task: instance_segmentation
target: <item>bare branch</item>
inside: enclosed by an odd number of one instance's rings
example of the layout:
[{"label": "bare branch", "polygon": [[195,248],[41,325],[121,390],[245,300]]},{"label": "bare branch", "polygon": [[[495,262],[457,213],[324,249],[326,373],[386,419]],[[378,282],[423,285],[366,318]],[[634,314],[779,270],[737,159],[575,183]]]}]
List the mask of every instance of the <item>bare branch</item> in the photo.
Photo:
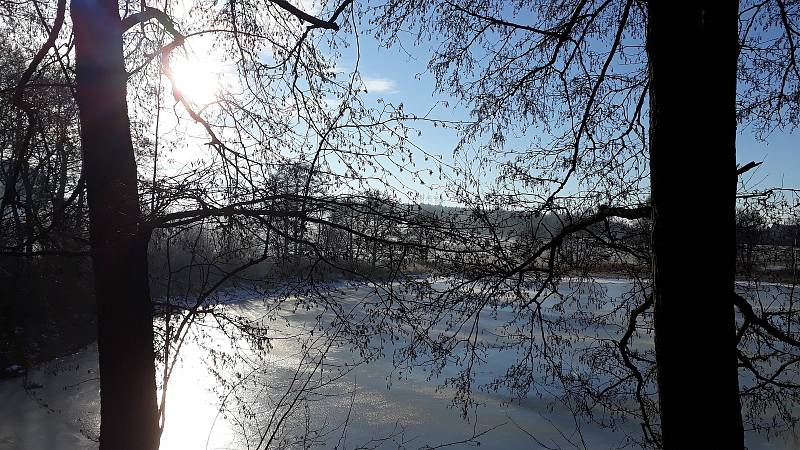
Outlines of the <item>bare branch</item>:
[{"label": "bare branch", "polygon": [[764,162],[762,161],[758,162],[752,161],[742,166],[737,168],[737,175],[741,175],[758,166],[762,164]]},{"label": "bare branch", "polygon": [[133,14],[122,19],[121,24],[123,31],[127,31],[132,27],[138,24],[146,22],[152,19],[156,19],[164,28],[168,32],[175,37],[182,36],[176,29],[174,22],[170,16],[159,9],[147,6],[143,11]]},{"label": "bare branch", "polygon": [[[318,18],[301,10],[285,0],[270,0],[270,1],[291,14],[300,19],[311,24],[316,27],[338,31],[339,29],[339,25],[332,21],[326,21]],[[335,20],[335,18],[341,11],[337,8],[337,12],[332,20]],[[349,2],[345,2],[341,5],[346,5]],[[339,8],[343,9],[345,7],[341,6]]]},{"label": "bare branch", "polygon": [[781,341],[792,346],[800,348],[800,341],[776,327],[763,317],[757,315],[748,301],[738,294],[734,294],[734,302],[747,321],[748,319],[751,323],[760,327],[769,334]]}]

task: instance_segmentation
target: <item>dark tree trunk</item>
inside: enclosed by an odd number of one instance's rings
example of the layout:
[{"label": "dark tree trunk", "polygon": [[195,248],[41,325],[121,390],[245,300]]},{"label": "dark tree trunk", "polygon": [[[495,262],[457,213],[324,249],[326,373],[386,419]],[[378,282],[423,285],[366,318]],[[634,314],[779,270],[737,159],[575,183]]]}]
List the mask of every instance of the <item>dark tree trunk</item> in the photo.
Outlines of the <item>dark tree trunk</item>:
[{"label": "dark tree trunk", "polygon": [[38,205],[34,200],[34,187],[31,178],[31,170],[27,160],[22,162],[19,175],[19,178],[22,184],[24,193],[24,199],[23,209],[25,213],[25,220],[24,233],[26,245],[24,250],[29,253],[33,251],[33,243],[36,239],[36,234],[35,227],[36,221],[39,216]]},{"label": "dark tree trunk", "polygon": [[666,449],[703,448],[743,449],[743,432],[738,386],[734,309],[732,301],[736,268],[735,201],[736,180],[735,167],[736,112],[735,107],[738,35],[737,26],[738,2],[652,0],[648,2],[649,24],[647,47],[650,62],[651,180],[654,221],[653,238],[655,293],[655,340],[663,442]]},{"label": "dark tree trunk", "polygon": [[90,232],[98,313],[98,336],[101,388],[101,425],[100,448],[108,450],[149,450],[158,448],[159,435],[154,362],[152,316],[148,285],[146,251],[149,234],[142,225],[138,199],[136,169],[126,101],[126,76],[122,50],[122,32],[116,0],[72,0],[71,11],[75,31],[77,98],[80,116],[84,168],[89,206]]}]

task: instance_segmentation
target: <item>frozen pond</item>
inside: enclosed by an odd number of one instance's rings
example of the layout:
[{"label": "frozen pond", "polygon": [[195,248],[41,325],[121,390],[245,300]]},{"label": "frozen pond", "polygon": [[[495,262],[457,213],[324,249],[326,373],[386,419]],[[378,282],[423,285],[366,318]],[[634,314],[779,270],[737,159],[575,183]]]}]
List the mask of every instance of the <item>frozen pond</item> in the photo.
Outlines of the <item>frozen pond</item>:
[{"label": "frozen pond", "polygon": [[[617,448],[627,446],[626,432],[635,434],[639,424],[625,422],[615,429],[602,428],[574,418],[568,407],[543,395],[512,403],[504,393],[475,392],[478,407],[470,409],[468,421],[462,418],[459,409],[451,407],[454,390],[440,387],[440,379],[429,380],[426,371],[395,371],[390,356],[353,366],[358,357],[347,347],[328,346],[328,336],[320,333],[310,337],[316,314],[310,311],[285,313],[269,321],[272,349],[264,356],[256,356],[245,342],[231,342],[219,321],[208,316],[193,326],[167,390],[166,424],[162,438],[162,450],[205,449],[296,448],[428,448],[451,443],[448,448],[470,448],[478,445],[488,449],[575,448]],[[0,449],[97,449],[99,402],[95,345],[81,352],[44,365],[24,378],[0,381]],[[224,306],[233,315],[257,321],[265,315],[265,301],[241,293],[240,298]],[[509,364],[511,357],[499,351],[489,353],[487,361],[476,370],[475,385],[487,383]],[[766,449],[796,448],[792,438],[768,440],[749,433],[747,447]],[[607,280],[600,284],[612,297],[630,286],[625,281]],[[366,289],[344,288],[342,301],[353,302],[370,294]],[[504,321],[509,312],[501,311],[480,325],[489,329]],[[324,360],[318,357],[322,349],[327,351]]]}]

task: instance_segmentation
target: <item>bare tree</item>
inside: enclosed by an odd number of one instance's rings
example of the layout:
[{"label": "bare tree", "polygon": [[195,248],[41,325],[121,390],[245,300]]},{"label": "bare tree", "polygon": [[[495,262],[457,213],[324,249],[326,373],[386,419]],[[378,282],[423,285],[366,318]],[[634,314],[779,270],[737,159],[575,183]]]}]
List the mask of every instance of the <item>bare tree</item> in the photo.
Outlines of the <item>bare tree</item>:
[{"label": "bare tree", "polygon": [[[617,387],[630,383],[635,387],[624,389],[640,406],[627,412],[642,423],[644,444],[680,448],[706,439],[735,449],[744,447],[739,395],[734,303],[745,316],[753,316],[734,293],[736,180],[741,171],[734,171],[737,120],[759,122],[764,129],[795,124],[793,93],[796,89],[796,5],[780,1],[741,5],[679,4],[627,2],[417,2],[391,1],[375,5],[375,32],[389,43],[399,42],[403,31],[415,26],[417,42],[440,41],[428,66],[441,90],[459,98],[471,108],[473,120],[456,151],[479,147],[482,161],[499,163],[503,170],[493,191],[473,196],[464,188],[460,199],[480,213],[490,204],[531,211],[533,217],[551,215],[563,222],[553,230],[540,220],[545,236],[520,256],[507,252],[509,234],[496,233],[494,264],[467,277],[492,294],[453,300],[451,309],[461,308],[461,325],[476,321],[485,307],[510,307],[532,323],[521,330],[549,330],[552,343],[564,320],[547,321],[538,308],[549,295],[558,296],[558,279],[578,269],[561,258],[566,242],[584,233],[592,238],[599,252],[627,253],[639,267],[647,267],[652,252],[652,278],[645,275],[638,293],[618,306],[617,314],[629,316],[614,346],[597,349],[619,351],[612,361],[596,352],[594,362],[604,367],[610,361],[625,369],[617,384],[592,387],[593,381],[561,376],[563,384],[588,387],[592,401],[582,401],[587,415],[593,415],[591,405],[603,404],[615,411],[625,411],[612,400]],[[649,220],[640,230],[652,233],[652,249],[630,245],[608,226],[614,220]],[[644,314],[654,308],[655,359],[630,348]],[[525,340],[530,358],[541,358],[557,374],[567,363],[553,345],[535,344],[533,338]],[[507,380],[526,394],[540,381],[524,360],[510,369]],[[714,224],[714,233],[685,233],[686,221],[708,217]],[[657,367],[660,423],[654,420],[656,405],[648,393]],[[706,420],[708,409],[696,407],[697,402],[721,406],[713,426]],[[525,279],[533,281],[535,295],[530,299],[519,292]],[[737,83],[758,84],[758,88],[737,92]],[[486,220],[487,228],[503,230],[503,222]],[[470,385],[469,371],[463,371],[462,386]],[[691,256],[702,247],[705,257]],[[510,300],[491,300],[505,293]],[[466,341],[467,351],[479,347]]]},{"label": "bare tree", "polygon": [[[316,16],[283,1],[267,1],[257,5],[230,1],[222,10],[203,3],[190,5],[191,13],[180,17],[172,14],[170,1],[157,5],[110,2],[59,1],[30,22],[45,37],[13,88],[5,91],[29,122],[22,142],[11,149],[2,205],[4,216],[8,205],[30,208],[34,202],[18,200],[17,180],[26,178],[28,160],[41,154],[31,146],[37,109],[27,103],[43,78],[36,72],[44,65],[59,65],[80,112],[80,124],[68,118],[71,140],[80,128],[81,167],[70,169],[80,180],[68,202],[82,199],[85,185],[98,315],[102,415],[100,441],[103,448],[157,448],[161,422],[158,408],[147,251],[153,229],[172,228],[178,233],[194,224],[219,226],[213,250],[246,260],[208,266],[204,284],[194,288],[195,299],[161,341],[166,380],[176,355],[169,350],[181,338],[215,289],[272,257],[305,259],[312,270],[329,256],[320,253],[312,234],[349,227],[334,217],[341,208],[365,208],[389,218],[373,206],[365,207],[356,190],[385,186],[392,167],[403,167],[408,128],[399,121],[407,117],[401,108],[387,105],[377,111],[364,107],[358,96],[364,90],[356,68],[340,82],[333,61],[322,53],[344,43],[330,32],[355,26],[348,1],[326,4]],[[234,90],[221,88],[214,99],[203,103],[184,92],[175,61],[192,56],[191,44],[212,34],[240,80]],[[194,123],[208,141],[207,150],[197,165],[187,170],[170,168],[165,152],[186,143],[185,137],[158,133],[164,112],[177,112],[172,121]],[[19,244],[4,245],[10,254],[27,245],[26,257],[34,257],[45,233],[34,236],[33,213],[16,220]],[[396,268],[404,263],[394,237],[381,237],[373,248],[373,265],[384,258],[377,249],[388,253],[387,265]],[[320,196],[320,174],[326,186],[346,193],[339,199]],[[10,4],[4,31],[23,13]],[[377,177],[363,175],[368,166]],[[155,134],[148,133],[155,115]],[[328,266],[339,268],[338,256]],[[195,265],[198,255],[192,253],[190,265]],[[166,106],[168,90],[174,103]],[[62,257],[72,250],[57,249]],[[343,271],[356,272],[353,267],[340,267]]]}]

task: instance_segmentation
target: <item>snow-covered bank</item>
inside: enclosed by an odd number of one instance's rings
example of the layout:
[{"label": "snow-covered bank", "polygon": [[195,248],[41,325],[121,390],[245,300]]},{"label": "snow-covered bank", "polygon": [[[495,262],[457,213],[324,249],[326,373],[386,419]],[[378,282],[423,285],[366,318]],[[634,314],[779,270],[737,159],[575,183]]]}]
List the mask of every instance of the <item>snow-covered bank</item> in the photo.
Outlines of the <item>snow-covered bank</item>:
[{"label": "snow-covered bank", "polygon": [[41,450],[85,450],[97,448],[96,440],[99,434],[99,381],[97,377],[97,346],[93,344],[75,354],[40,365],[22,377],[0,380],[0,449]]}]

